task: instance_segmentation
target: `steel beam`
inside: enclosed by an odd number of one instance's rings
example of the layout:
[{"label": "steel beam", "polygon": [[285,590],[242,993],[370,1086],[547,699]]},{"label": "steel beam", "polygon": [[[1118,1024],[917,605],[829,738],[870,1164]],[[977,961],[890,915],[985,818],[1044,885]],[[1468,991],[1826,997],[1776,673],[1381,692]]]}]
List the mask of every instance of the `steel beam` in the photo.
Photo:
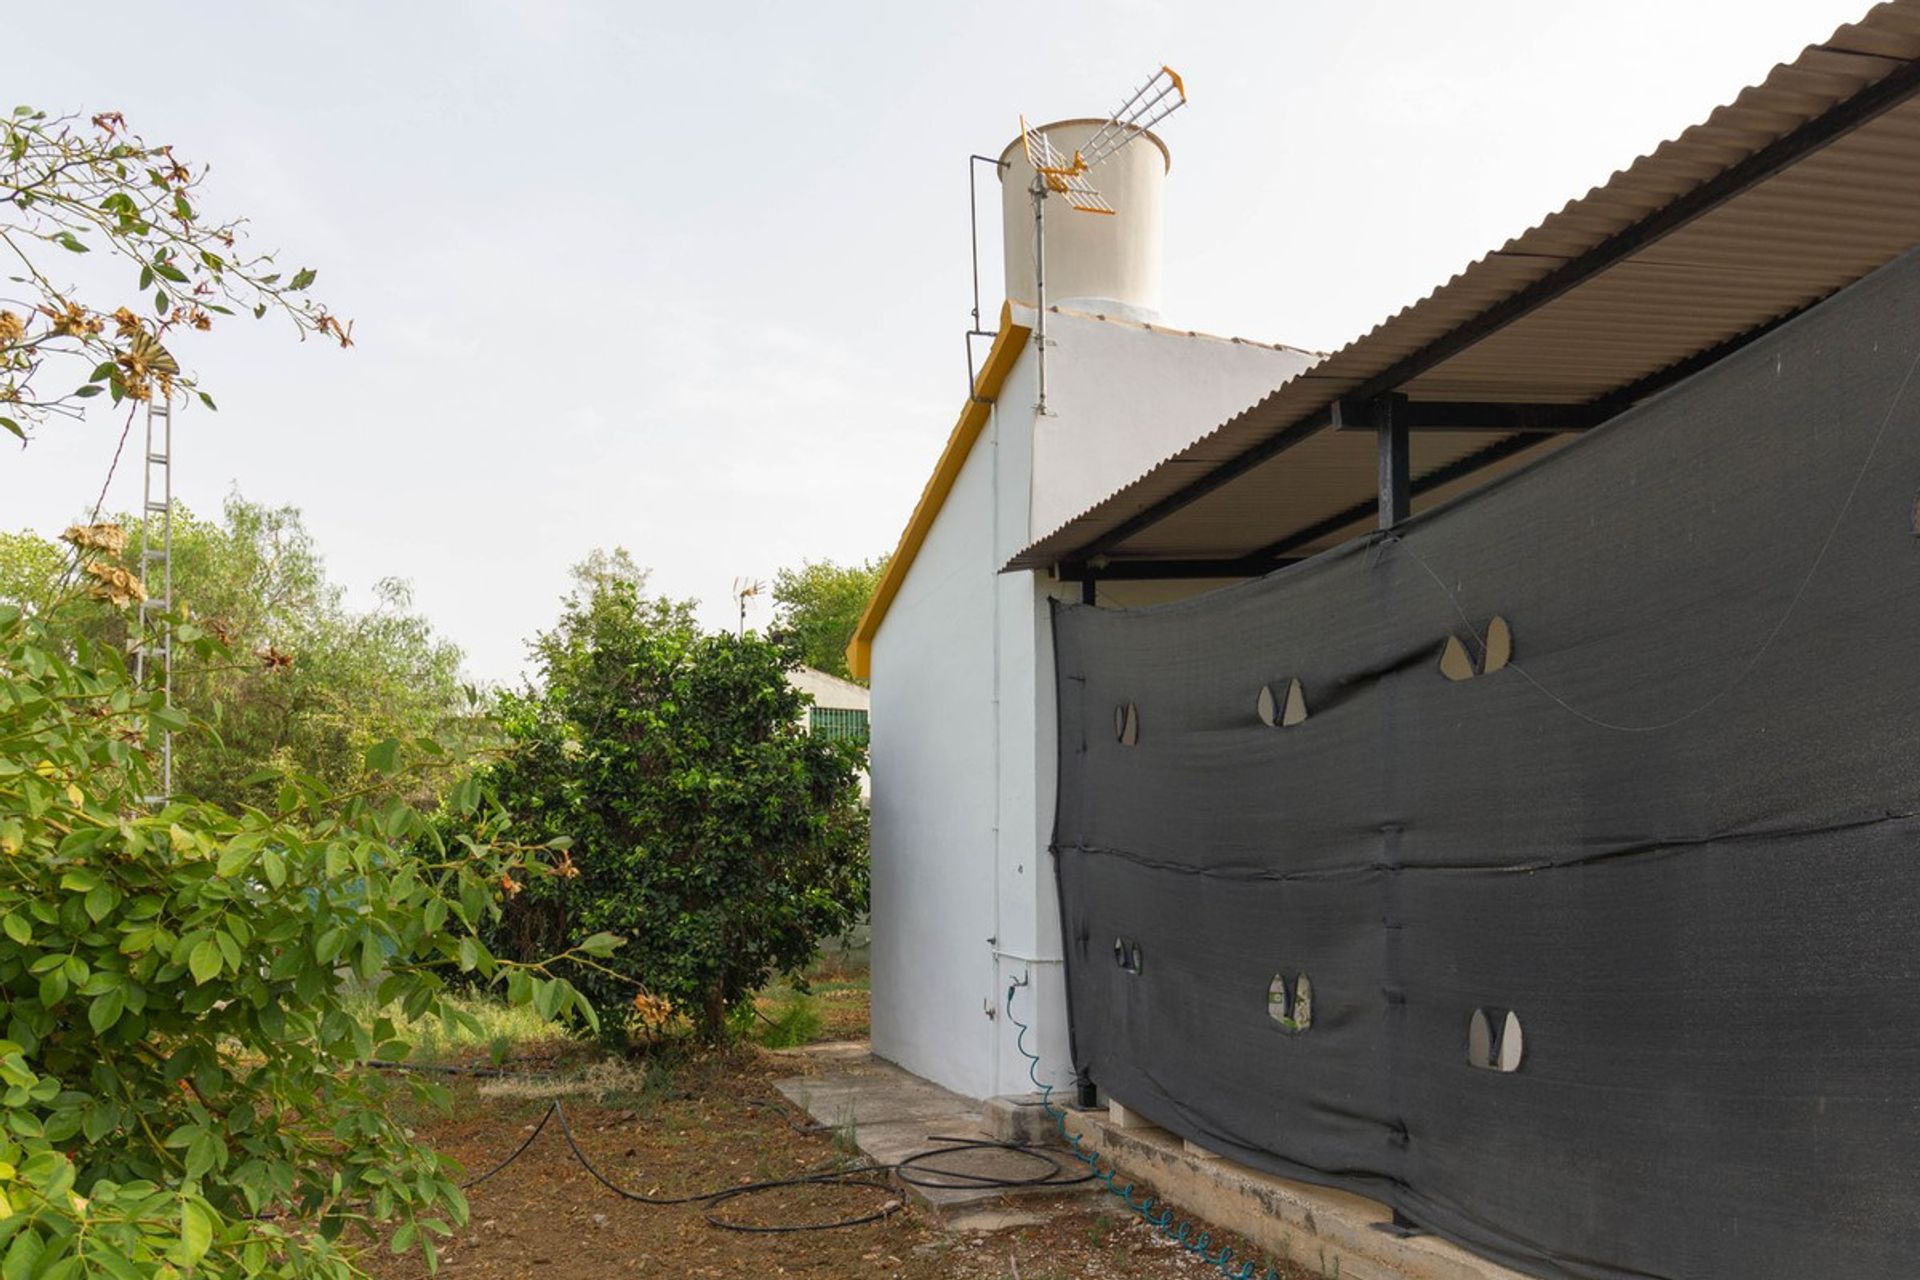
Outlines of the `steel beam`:
[{"label": "steel beam", "polygon": [[[1323,538],[1376,515],[1379,509],[1378,499],[1370,499],[1355,504],[1323,520],[1249,553],[1244,559],[1252,577],[1298,561],[1290,555]],[[1410,494],[1417,497],[1445,486],[1552,438],[1553,433],[1517,433],[1411,480]]]},{"label": "steel beam", "polygon": [[1374,400],[1369,406],[1376,432],[1378,456],[1378,480],[1377,511],[1380,528],[1387,529],[1404,521],[1411,513],[1411,471],[1409,430],[1404,414],[1406,396],[1390,393]]},{"label": "steel beam", "polygon": [[1078,562],[1064,563],[1057,567],[1060,581],[1087,583],[1097,581],[1165,581],[1215,578],[1230,579],[1258,576],[1294,562],[1290,560],[1268,557],[1259,561],[1244,556],[1223,558],[1183,558],[1106,560],[1096,566]]},{"label": "steel beam", "polygon": [[[1920,60],[1906,60],[1882,78],[1581,253],[1362,382],[1347,397],[1361,404],[1399,387],[1544,306],[1814,152],[1920,93]],[[1242,450],[1079,548],[1073,555],[1083,560],[1102,554],[1329,426],[1335,414],[1331,409],[1317,411]]]},{"label": "steel beam", "polygon": [[[1612,414],[1602,405],[1586,403],[1521,403],[1465,401],[1432,401],[1403,399],[1398,413],[1411,431],[1479,431],[1578,432],[1593,428]],[[1377,402],[1359,403],[1343,401],[1335,418],[1335,429],[1351,431],[1374,428]]]}]

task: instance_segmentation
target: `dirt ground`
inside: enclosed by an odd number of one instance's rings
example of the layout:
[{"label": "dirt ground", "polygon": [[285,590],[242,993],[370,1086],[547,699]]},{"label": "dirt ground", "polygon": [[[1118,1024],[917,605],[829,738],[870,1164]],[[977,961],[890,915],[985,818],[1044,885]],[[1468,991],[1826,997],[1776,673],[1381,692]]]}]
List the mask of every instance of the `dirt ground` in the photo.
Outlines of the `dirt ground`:
[{"label": "dirt ground", "polygon": [[[783,1234],[750,1234],[717,1229],[706,1222],[698,1206],[652,1207],[625,1201],[601,1186],[573,1159],[556,1124],[552,1124],[514,1165],[470,1191],[472,1222],[443,1243],[440,1274],[458,1280],[535,1275],[552,1280],[603,1280],[607,1277],[746,1277],[779,1276],[1069,1280],[1098,1277],[1197,1277],[1220,1274],[1144,1226],[1111,1197],[1074,1196],[1046,1223],[989,1234],[947,1233],[921,1209],[907,1204],[882,1222],[838,1230]],[[607,1176],[621,1186],[655,1196],[677,1195],[844,1166],[851,1158],[829,1134],[799,1131],[770,1080],[797,1070],[795,1061],[744,1048],[673,1070],[599,1069],[606,1091],[596,1098],[568,1097],[565,1107],[580,1145]],[[490,1168],[522,1141],[549,1105],[538,1087],[463,1079],[458,1085],[453,1116],[420,1118],[420,1135],[475,1174]],[[868,1213],[900,1198],[897,1190],[807,1188],[745,1198],[721,1206],[727,1215],[762,1226]],[[417,1254],[395,1259],[382,1250],[368,1260],[381,1280],[425,1280],[428,1270]],[[1308,1280],[1310,1271],[1288,1269],[1289,1280]]]}]

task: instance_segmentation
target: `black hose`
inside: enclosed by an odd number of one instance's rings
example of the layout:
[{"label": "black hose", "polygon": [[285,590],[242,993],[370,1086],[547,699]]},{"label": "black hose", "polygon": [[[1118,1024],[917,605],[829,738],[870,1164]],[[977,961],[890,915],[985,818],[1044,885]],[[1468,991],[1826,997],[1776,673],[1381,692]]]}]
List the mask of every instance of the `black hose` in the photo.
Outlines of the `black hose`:
[{"label": "black hose", "polygon": [[486,1172],[461,1184],[461,1190],[466,1190],[485,1182],[516,1161],[532,1144],[539,1136],[557,1109],[557,1103],[548,1109],[539,1122],[514,1151]]},{"label": "black hose", "polygon": [[[1090,1181],[1093,1176],[1090,1172],[1071,1177],[1062,1177],[1067,1171],[1050,1152],[1023,1143],[931,1135],[928,1140],[944,1145],[912,1153],[890,1167],[901,1183],[926,1189],[1016,1189],[1043,1186],[1071,1186]],[[999,1150],[1039,1162],[1043,1166],[1037,1174],[1027,1177],[982,1174],[970,1171],[928,1166],[924,1162],[951,1153],[974,1150]],[[928,1175],[948,1180],[930,1181]]]},{"label": "black hose", "polygon": [[[578,1144],[561,1101],[555,1098],[534,1128],[507,1157],[482,1174],[461,1184],[463,1190],[480,1185],[510,1166],[527,1151],[556,1116],[571,1155],[603,1187],[626,1201],[655,1207],[701,1205],[706,1221],[716,1228],[738,1232],[775,1234],[841,1229],[882,1221],[904,1206],[897,1197],[867,1213],[834,1220],[780,1225],[757,1225],[724,1218],[715,1212],[716,1206],[741,1197],[801,1186],[846,1186],[894,1193],[896,1188],[884,1178],[888,1173],[905,1185],[931,1189],[1010,1189],[1076,1185],[1092,1180],[1092,1172],[1065,1178],[1068,1170],[1051,1152],[1025,1144],[984,1139],[932,1136],[928,1139],[941,1145],[912,1153],[893,1164],[866,1162],[843,1169],[754,1182],[686,1196],[650,1196],[621,1187],[598,1169]],[[1045,1167],[1032,1176],[1006,1177],[928,1165],[924,1162],[952,1153],[977,1150],[1005,1151],[1040,1162]],[[517,1075],[497,1068],[424,1065],[375,1060],[367,1064],[382,1070],[493,1077]],[[818,1132],[827,1127],[815,1124],[801,1125],[787,1115],[787,1124],[797,1132]],[[750,1105],[786,1112],[779,1105],[752,1099]],[[528,1074],[520,1078],[555,1079]]]}]

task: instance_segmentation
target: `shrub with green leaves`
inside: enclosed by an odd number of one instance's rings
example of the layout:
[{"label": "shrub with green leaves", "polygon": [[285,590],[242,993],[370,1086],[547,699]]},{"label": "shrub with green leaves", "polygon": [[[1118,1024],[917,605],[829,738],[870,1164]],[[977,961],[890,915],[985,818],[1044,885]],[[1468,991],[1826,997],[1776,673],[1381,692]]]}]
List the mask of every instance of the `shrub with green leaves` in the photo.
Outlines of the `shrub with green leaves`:
[{"label": "shrub with green leaves", "polygon": [[[799,970],[814,958],[821,941],[844,932],[867,903],[867,823],[858,788],[861,747],[810,735],[803,725],[808,700],[787,681],[794,654],[754,634],[702,633],[687,612],[643,595],[643,576],[594,572],[590,563],[557,628],[538,639],[541,685],[502,700],[501,721],[513,748],[489,774],[526,840],[573,838],[568,874],[513,904],[497,937],[502,954],[534,955],[604,930],[626,940],[611,969],[586,974],[581,984],[609,1022],[628,1016],[651,1031],[670,1009],[688,1017],[707,1039],[725,1037],[729,1015],[775,974]],[[632,1008],[635,983],[649,994]]]},{"label": "shrub with green leaves", "polygon": [[[454,1166],[414,1141],[390,1106],[408,1092],[434,1096],[438,1087],[356,1065],[407,1052],[387,1018],[363,1025],[364,990],[413,1019],[467,1017],[447,999],[449,977],[494,984],[548,1016],[593,1013],[555,965],[609,954],[613,938],[593,938],[555,960],[495,961],[480,938],[507,898],[549,873],[558,851],[501,842],[504,816],[470,775],[450,787],[446,812],[431,816],[405,802],[423,771],[459,778],[460,765],[431,739],[385,740],[367,752],[364,777],[338,792],[298,772],[283,778],[275,805],[231,811],[185,798],[152,802],[155,735],[188,725],[130,679],[121,652],[89,642],[64,610],[105,608],[82,600],[33,617],[0,605],[0,1181],[0,1275],[4,1280],[202,1276],[346,1276],[359,1273],[354,1254],[388,1231],[393,1248],[425,1252],[467,1214]],[[174,642],[213,662],[220,645],[182,621]]]}]

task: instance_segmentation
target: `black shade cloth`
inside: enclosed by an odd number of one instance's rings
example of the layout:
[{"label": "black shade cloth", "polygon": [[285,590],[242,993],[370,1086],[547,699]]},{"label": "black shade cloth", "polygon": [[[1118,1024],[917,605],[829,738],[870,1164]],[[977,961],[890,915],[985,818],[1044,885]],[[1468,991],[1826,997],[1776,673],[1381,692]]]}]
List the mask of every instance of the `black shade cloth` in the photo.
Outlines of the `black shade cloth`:
[{"label": "black shade cloth", "polygon": [[[1252,1166],[1380,1198],[1422,1226],[1526,1272],[1552,1277],[1892,1278],[1920,1275],[1920,547],[1914,510],[1920,490],[1920,260],[1911,254],[1566,449],[1446,507],[1253,583],[1151,610],[1056,609],[1061,777],[1055,837],[1075,1063],[1117,1099],[1179,1135]],[[1496,1032],[1513,1011],[1524,1040],[1512,1073],[1469,1063],[1469,1024],[1479,1009]],[[1310,1026],[1290,1032],[1269,1011],[1270,983],[1311,977]],[[1512,661],[1501,670],[1483,643],[1496,616],[1511,626]],[[1308,718],[1286,726],[1273,711],[1298,679]],[[1441,670],[1449,635],[1463,644],[1453,674]]]}]

